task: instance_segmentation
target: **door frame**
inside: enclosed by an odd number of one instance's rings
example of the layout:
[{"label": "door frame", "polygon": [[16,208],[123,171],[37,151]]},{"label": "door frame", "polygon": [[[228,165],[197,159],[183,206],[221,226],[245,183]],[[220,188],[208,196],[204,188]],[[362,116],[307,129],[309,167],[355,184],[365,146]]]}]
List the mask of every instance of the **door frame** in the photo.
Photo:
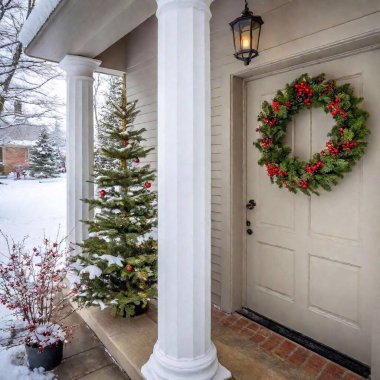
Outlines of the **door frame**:
[{"label": "door frame", "polygon": [[[222,215],[221,290],[221,308],[227,312],[234,312],[246,304],[246,235],[245,226],[246,210],[245,206],[246,200],[246,135],[245,94],[246,82],[289,71],[373,50],[380,49],[380,31],[377,22],[368,21],[365,16],[362,20],[366,32],[353,35],[349,25],[331,28],[330,32],[331,40],[325,39],[324,45],[320,44],[321,38],[313,38],[311,43],[309,36],[288,44],[262,52],[260,57],[253,61],[250,67],[242,67],[241,62],[235,61],[225,67],[222,76],[222,94],[223,104],[230,106],[224,107],[222,115],[223,130],[222,141],[223,150],[222,163],[224,170],[222,182]],[[380,279],[373,278],[372,283],[376,294],[373,311],[372,332],[371,368],[373,379],[380,379],[380,332]],[[292,52],[281,59],[281,52]],[[376,264],[380,270],[380,253]],[[299,47],[305,47],[302,52]]]}]

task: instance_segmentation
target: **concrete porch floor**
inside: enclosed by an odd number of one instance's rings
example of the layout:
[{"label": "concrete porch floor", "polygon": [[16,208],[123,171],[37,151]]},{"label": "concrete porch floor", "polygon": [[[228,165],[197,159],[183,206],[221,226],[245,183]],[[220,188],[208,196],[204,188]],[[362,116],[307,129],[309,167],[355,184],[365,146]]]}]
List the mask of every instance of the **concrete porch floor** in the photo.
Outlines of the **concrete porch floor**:
[{"label": "concrete porch floor", "polygon": [[[349,380],[357,380],[362,378],[353,373],[259,325],[237,314],[227,314],[215,308],[212,311],[212,338],[217,348],[220,362],[231,371],[235,380],[334,380],[338,379]],[[138,380],[142,379],[140,368],[148,360],[157,337],[156,309],[152,308],[148,313],[131,320],[127,320],[120,318],[114,318],[106,311],[100,311],[97,307],[79,311],[81,316],[96,334],[110,353],[132,380]],[[108,377],[82,377],[87,380],[106,379],[115,379]],[[93,344],[99,350],[100,341]],[[104,359],[112,367],[110,358]],[[59,376],[59,380],[68,378]],[[115,377],[122,380],[127,377]],[[89,350],[93,349],[90,343]],[[94,359],[97,365],[99,360]],[[76,360],[74,355],[72,362]]]},{"label": "concrete porch floor", "polygon": [[76,326],[72,342],[67,344],[64,349],[64,358],[61,364],[54,371],[58,380],[130,380],[128,376],[122,371],[107,352],[104,346],[93,332],[78,314],[74,313],[66,321],[67,324]]}]

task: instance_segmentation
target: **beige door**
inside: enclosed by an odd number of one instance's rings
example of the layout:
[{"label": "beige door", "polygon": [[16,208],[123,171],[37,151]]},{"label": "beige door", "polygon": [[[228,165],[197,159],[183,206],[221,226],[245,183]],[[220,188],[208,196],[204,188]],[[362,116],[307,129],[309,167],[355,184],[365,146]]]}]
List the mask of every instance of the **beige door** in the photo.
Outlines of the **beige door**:
[{"label": "beige door", "polygon": [[[251,221],[253,234],[246,236],[247,251],[246,300],[247,307],[365,363],[370,364],[371,304],[373,295],[374,261],[379,248],[379,225],[378,214],[372,208],[380,208],[376,189],[379,185],[379,137],[380,129],[375,120],[380,120],[379,84],[377,69],[380,65],[380,56],[377,50],[258,79],[247,80],[245,84],[246,95],[247,157],[246,177],[247,181],[246,193],[247,201],[254,199],[258,205],[252,211],[247,209],[247,220]],[[257,116],[263,101],[271,99],[277,90],[305,72],[315,75],[324,72],[328,78],[335,78],[339,82],[350,82],[358,95],[366,97],[363,105],[371,114],[368,126],[373,129],[366,157],[330,193],[324,192],[319,196],[308,197],[301,193],[294,195],[271,184],[264,168],[257,166],[258,154],[252,143],[256,138]],[[306,160],[324,147],[333,119],[321,110],[313,109],[299,114],[288,128],[287,142],[298,156]]]}]

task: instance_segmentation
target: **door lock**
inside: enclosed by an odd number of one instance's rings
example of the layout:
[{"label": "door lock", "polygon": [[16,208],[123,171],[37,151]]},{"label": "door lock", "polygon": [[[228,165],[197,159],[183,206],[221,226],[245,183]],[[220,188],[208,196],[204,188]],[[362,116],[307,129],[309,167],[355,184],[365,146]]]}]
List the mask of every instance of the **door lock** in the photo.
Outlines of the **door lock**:
[{"label": "door lock", "polygon": [[247,228],[247,233],[248,235],[252,235],[253,234],[253,230],[249,228],[248,230]]},{"label": "door lock", "polygon": [[256,204],[255,200],[251,199],[253,200],[249,200],[249,201],[246,205],[246,206],[249,210],[253,210],[256,206]]},{"label": "door lock", "polygon": [[248,219],[246,222],[246,226],[249,227],[251,226],[251,223]]}]

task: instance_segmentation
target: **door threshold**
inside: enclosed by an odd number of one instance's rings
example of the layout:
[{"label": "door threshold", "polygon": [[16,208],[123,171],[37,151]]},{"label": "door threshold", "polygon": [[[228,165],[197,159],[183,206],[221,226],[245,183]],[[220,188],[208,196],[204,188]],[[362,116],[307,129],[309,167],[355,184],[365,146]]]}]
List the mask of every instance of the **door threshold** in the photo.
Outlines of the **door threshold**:
[{"label": "door threshold", "polygon": [[351,371],[365,378],[370,378],[371,371],[369,366],[362,363],[340,352],[296,331],[282,325],[270,319],[247,308],[243,308],[237,312],[237,313],[265,327],[310,350]]}]

